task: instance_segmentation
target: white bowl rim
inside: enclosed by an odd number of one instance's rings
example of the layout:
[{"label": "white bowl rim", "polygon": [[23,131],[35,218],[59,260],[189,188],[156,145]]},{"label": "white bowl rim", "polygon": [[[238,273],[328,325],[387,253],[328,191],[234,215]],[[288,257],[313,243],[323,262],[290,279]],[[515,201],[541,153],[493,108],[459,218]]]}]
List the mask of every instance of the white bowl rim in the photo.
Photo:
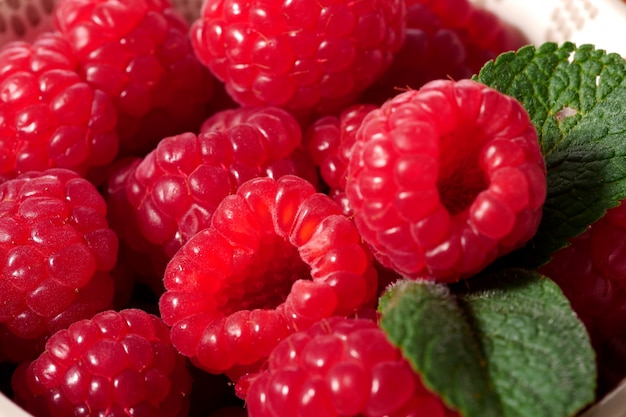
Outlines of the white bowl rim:
[{"label": "white bowl rim", "polygon": [[0,417],[34,417],[25,411],[12,401],[4,394],[0,392]]}]

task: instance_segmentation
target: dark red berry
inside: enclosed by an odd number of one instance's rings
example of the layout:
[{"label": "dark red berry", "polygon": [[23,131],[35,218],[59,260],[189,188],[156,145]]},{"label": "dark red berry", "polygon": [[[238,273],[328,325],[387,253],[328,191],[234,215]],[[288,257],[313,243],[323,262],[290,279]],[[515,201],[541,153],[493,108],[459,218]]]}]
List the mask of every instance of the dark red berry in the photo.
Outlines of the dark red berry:
[{"label": "dark red berry", "polygon": [[503,52],[518,49],[529,42],[518,29],[510,25],[490,11],[479,6],[468,0],[407,0],[406,35],[402,47],[395,55],[391,66],[380,79],[363,94],[361,100],[380,104],[386,100],[407,89],[417,89],[427,82],[438,79],[466,79],[477,73],[488,60],[494,59]]},{"label": "dark red berry", "polygon": [[102,312],[87,320],[77,321],[67,328],[56,333],[46,342],[46,351],[33,361],[25,364],[16,371],[13,383],[16,401],[28,411],[39,417],[96,416],[128,416],[183,417],[188,414],[191,379],[185,358],[179,355],[170,343],[169,330],[158,317],[137,309],[127,309],[119,312],[111,310]]},{"label": "dark red berry", "polygon": [[626,347],[626,205],[622,204],[608,211],[605,216],[589,226],[584,233],[572,239],[569,245],[553,254],[552,259],[540,269],[542,273],[551,278],[558,284],[589,332],[595,349],[598,362],[600,389],[605,393],[626,377],[626,358],[623,354]]},{"label": "dark red berry", "polygon": [[114,288],[110,273],[116,262],[118,246],[117,235],[107,226],[105,201],[92,184],[72,171],[61,169],[51,169],[41,172],[30,172],[0,184],[0,253],[3,259],[0,277],[0,327],[8,330],[9,336],[0,343],[7,343],[13,336],[21,339],[23,343],[40,346],[43,339],[58,330],[110,307]]}]

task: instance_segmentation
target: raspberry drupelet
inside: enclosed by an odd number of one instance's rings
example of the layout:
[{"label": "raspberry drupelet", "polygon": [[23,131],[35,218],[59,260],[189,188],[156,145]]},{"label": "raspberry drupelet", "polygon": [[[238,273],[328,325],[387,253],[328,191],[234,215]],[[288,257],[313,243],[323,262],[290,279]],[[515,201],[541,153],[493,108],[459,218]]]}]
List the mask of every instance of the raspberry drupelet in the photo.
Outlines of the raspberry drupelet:
[{"label": "raspberry drupelet", "polygon": [[[161,282],[164,265],[187,240],[210,224],[211,216],[222,199],[233,192],[247,180],[255,177],[266,176],[276,179],[287,174],[297,175],[317,184],[316,168],[301,146],[302,132],[295,118],[280,108],[264,106],[251,108],[240,108],[220,111],[204,121],[199,134],[185,133],[162,139],[155,149],[143,158],[120,161],[113,170],[108,183],[107,199],[111,226],[127,246],[137,252],[151,254],[155,279]],[[162,284],[151,285],[158,293],[162,291]]]},{"label": "raspberry drupelet", "polygon": [[278,0],[255,0],[246,2],[236,1],[222,1],[206,2],[201,17],[191,25],[191,41],[197,56],[226,87],[229,94],[241,105],[275,105],[299,114],[333,112],[350,103],[390,65],[394,54],[401,47],[405,25],[405,6],[403,0],[340,1]]},{"label": "raspberry drupelet", "polygon": [[117,131],[120,138],[120,149],[123,154],[143,155],[153,148],[161,138],[187,131],[195,131],[208,114],[215,81],[208,70],[198,61],[193,52],[188,34],[189,25],[168,0],[59,0],[55,7],[54,25],[69,42],[81,66],[81,74],[89,84],[104,91],[112,100],[118,113]]},{"label": "raspberry drupelet", "polygon": [[517,28],[500,19],[497,15],[468,0],[406,0],[406,33],[404,42],[401,48],[395,55],[391,67],[361,97],[361,101],[381,104],[386,100],[409,88],[417,89],[427,82],[438,79],[466,79],[477,73],[488,60],[495,59],[500,53],[518,49],[529,42]]},{"label": "raspberry drupelet", "polygon": [[597,354],[599,373],[599,388],[603,394],[617,385],[626,375],[626,304],[626,205],[622,201],[620,205],[607,211],[606,215],[592,224],[580,235],[572,239],[569,245],[553,254],[552,259],[538,270],[558,284],[589,332]]},{"label": "raspberry drupelet", "polygon": [[15,373],[12,382],[17,403],[38,417],[97,416],[129,417],[134,416],[157,417],[183,417],[187,415],[192,382],[185,358],[176,351],[171,344],[168,327],[158,317],[137,309],[126,309],[119,312],[111,310],[103,311],[88,319],[81,320],[54,334],[46,344],[46,350],[36,359],[19,367]]},{"label": "raspberry drupelet", "polygon": [[114,159],[118,151],[117,118],[113,103],[103,91],[86,83],[79,74],[79,65],[67,41],[57,33],[42,33],[30,43],[17,41],[3,45],[0,51],[0,177],[6,179],[31,170],[39,171],[54,167],[67,168],[85,175],[91,167],[106,165]]},{"label": "raspberry drupelet", "polygon": [[[372,263],[371,253],[363,243],[353,223],[341,213],[341,208],[327,195],[317,192],[311,184],[297,176],[287,175],[275,180],[266,176],[252,179],[240,186],[236,193],[225,198],[214,212],[210,226],[196,234],[171,258],[164,275],[165,292],[159,302],[161,317],[172,329],[172,343],[198,367],[212,373],[225,373],[234,381],[257,369],[278,341],[297,330],[306,328],[319,319],[335,315],[350,315],[376,304],[377,275]],[[245,397],[245,389],[237,394]]]},{"label": "raspberry drupelet", "polygon": [[309,416],[346,417],[351,416],[374,417],[396,417],[417,416],[440,417],[459,417],[458,413],[449,409],[440,398],[426,389],[419,376],[411,367],[400,351],[390,343],[382,329],[372,320],[337,317],[331,317],[314,324],[308,329],[291,335],[275,346],[268,359],[266,369],[253,376],[246,399],[246,405],[249,417],[276,417]]},{"label": "raspberry drupelet", "polygon": [[355,222],[364,240],[370,244],[380,263],[410,277],[422,277],[444,282],[453,282],[477,273],[498,257],[523,245],[533,236],[538,227],[546,194],[546,169],[535,129],[524,107],[513,98],[472,80],[437,80],[426,84],[420,89],[399,94],[366,116],[358,132],[348,168],[346,193],[354,215]]},{"label": "raspberry drupelet", "polygon": [[72,171],[57,168],[39,172],[29,172],[0,184],[0,252],[3,258],[0,279],[0,344],[14,351],[6,355],[15,362],[29,358],[43,347],[43,341],[55,331],[110,307],[114,292],[114,284],[110,273],[116,262],[118,246],[117,235],[107,226],[105,201],[92,184]]},{"label": "raspberry drupelet", "polygon": [[327,193],[343,207],[344,214],[351,215],[351,210],[345,194],[347,168],[352,148],[356,139],[356,133],[366,115],[377,107],[372,104],[354,104],[344,109],[338,116],[332,115],[323,116],[314,121],[305,131],[303,140],[305,146],[319,170],[321,178],[329,189]]}]

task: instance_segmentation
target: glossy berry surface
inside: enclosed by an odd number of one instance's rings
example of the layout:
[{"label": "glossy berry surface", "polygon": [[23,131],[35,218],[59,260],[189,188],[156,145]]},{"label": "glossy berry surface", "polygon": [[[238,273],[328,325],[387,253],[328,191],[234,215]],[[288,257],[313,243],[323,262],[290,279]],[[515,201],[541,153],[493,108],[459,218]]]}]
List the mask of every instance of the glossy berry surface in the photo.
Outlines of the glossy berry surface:
[{"label": "glossy berry surface", "polygon": [[599,332],[609,337],[618,336],[626,337],[626,275],[626,249],[624,238],[626,234],[626,205],[622,204],[608,211],[606,215],[588,227],[584,233],[571,240],[568,246],[556,252],[549,263],[542,267],[541,271],[557,282],[582,320],[595,332]]},{"label": "glossy berry surface", "polygon": [[189,25],[178,13],[167,0],[134,0],[130,1],[110,0],[59,0],[55,7],[55,27],[68,41],[81,66],[82,75],[89,84],[102,90],[111,98],[118,113],[117,131],[121,141],[120,145],[123,153],[143,154],[152,148],[162,137],[188,130],[195,130],[207,115],[207,109],[214,87],[214,81],[208,70],[195,58],[188,35]]},{"label": "glossy berry surface", "polygon": [[278,0],[256,1],[228,1],[208,2],[202,11],[202,15],[192,26],[190,35],[193,47],[198,57],[226,87],[230,95],[241,105],[255,105],[266,104],[280,106],[296,112],[326,112],[341,109],[381,75],[390,64],[404,37],[405,9],[403,1],[395,0],[350,1],[344,0],[325,2],[302,0],[290,1]]},{"label": "glossy berry surface", "polygon": [[499,256],[524,244],[535,233],[540,220],[546,193],[546,167],[538,143],[535,129],[522,105],[512,98],[471,80],[439,80],[428,83],[420,89],[399,94],[366,117],[357,133],[357,140],[351,154],[346,191],[349,202],[355,213],[355,222],[364,240],[371,245],[377,258],[382,264],[410,277],[420,276],[444,282],[453,282],[478,272]]},{"label": "glossy berry surface", "polygon": [[[180,246],[201,230],[209,226],[214,211],[223,198],[233,193],[248,179],[264,176],[276,179],[287,174],[302,176],[313,182],[317,180],[315,168],[301,147],[301,129],[293,116],[280,108],[264,106],[256,108],[242,108],[220,111],[204,121],[199,134],[185,133],[162,139],[154,150],[140,160],[131,160],[116,167],[109,179],[107,199],[112,227],[126,244],[137,251],[154,254],[156,263],[171,258]],[[161,281],[165,261],[154,267]]]},{"label": "glossy berry surface", "polygon": [[25,346],[37,348],[43,339],[58,330],[110,307],[114,289],[110,271],[116,263],[118,244],[117,236],[108,226],[106,219],[106,206],[104,200],[93,185],[72,171],[61,169],[51,169],[41,172],[30,172],[0,184],[0,253],[3,261],[0,277],[0,328],[4,329],[1,341],[5,349],[12,350],[16,360],[23,360],[21,356],[32,354]]},{"label": "glossy berry surface", "polygon": [[169,336],[169,330],[159,318],[137,309],[126,309],[119,312],[111,310],[104,311],[87,320],[77,321],[67,328],[56,333],[46,342],[46,351],[33,361],[24,365],[16,372],[13,382],[17,401],[28,411],[39,417],[94,416],[127,416],[182,417],[187,415],[191,380],[185,359],[172,347]]},{"label": "glossy berry surface", "polygon": [[[545,190],[545,172],[532,127],[519,103],[469,81],[425,83],[433,79],[467,79],[497,53],[521,46],[514,30],[468,0],[103,0],[38,0],[37,4],[55,6],[56,33],[6,52],[9,59],[28,61],[32,71],[74,72],[61,80],[68,91],[76,85],[95,94],[91,107],[85,95],[64,95],[48,104],[48,96],[27,92],[64,120],[86,122],[89,141],[76,146],[67,138],[52,147],[28,142],[29,155],[16,156],[16,173],[0,171],[0,182],[26,171],[35,158],[76,170],[67,183],[95,175],[107,206],[85,180],[74,194],[52,181],[28,186],[22,197],[0,202],[19,215],[19,229],[0,215],[0,251],[8,247],[0,273],[0,390],[37,417],[57,416],[296,417],[460,417],[428,390],[377,325],[377,299],[391,283],[406,276],[449,282],[470,278],[493,260],[525,243],[538,227]],[[611,387],[626,375],[623,288],[605,276],[597,282],[574,283],[573,304],[596,325],[594,346],[603,367],[600,384],[612,377]],[[620,238],[606,231],[584,250],[607,250],[610,259],[599,260],[597,269],[619,271]],[[0,128],[8,114],[18,130],[6,130],[7,138],[30,134],[46,123],[21,115],[21,106],[0,107]],[[22,96],[22,84],[5,84],[0,100]],[[184,23],[171,6],[189,7],[194,26]],[[49,73],[37,86],[64,92]],[[35,0],[0,2],[0,10]],[[0,185],[11,193],[21,187],[10,181]],[[583,304],[585,290],[599,307]],[[23,360],[14,375],[12,388],[7,375]]]},{"label": "glossy berry surface", "polygon": [[236,193],[225,198],[213,214],[210,227],[197,233],[171,258],[164,275],[165,292],[159,302],[161,317],[172,329],[172,343],[199,367],[213,373],[225,373],[235,380],[245,373],[256,370],[277,342],[297,329],[304,329],[319,319],[335,315],[350,315],[375,301],[377,278],[369,251],[364,247],[353,223],[341,213],[341,208],[329,197],[316,191],[312,185],[302,178],[286,175],[276,180],[266,177],[251,179],[239,187]]},{"label": "glossy berry surface", "polygon": [[459,416],[456,412],[449,410],[438,397],[428,391],[399,350],[389,342],[383,330],[372,320],[334,317],[316,323],[306,330],[291,335],[277,345],[269,356],[267,368],[252,380],[246,400],[249,417],[327,416],[340,417],[356,416],[371,417],[396,417],[415,416],[446,417]]},{"label": "glossy berry surface", "polygon": [[304,137],[304,145],[318,168],[322,179],[329,189],[328,194],[342,206],[345,214],[349,215],[351,211],[345,193],[347,170],[353,145],[356,140],[356,133],[366,115],[377,107],[372,104],[354,104],[344,109],[338,116],[332,115],[323,116],[316,120],[306,129]]},{"label": "glossy berry surface", "polygon": [[395,55],[391,66],[380,79],[364,93],[360,100],[381,104],[385,100],[407,89],[417,89],[427,82],[438,79],[466,79],[477,73],[487,61],[495,58],[501,53],[518,49],[529,42],[517,29],[500,19],[493,13],[468,0],[406,0],[406,31],[404,43],[401,48]]},{"label": "glossy berry surface", "polygon": [[596,349],[601,378],[600,389],[606,390],[618,383],[626,376],[626,359],[624,355],[626,343],[626,239],[626,205],[622,204],[608,211],[605,216],[589,226],[585,232],[571,240],[569,245],[555,253],[549,262],[539,270],[557,283],[570,302],[573,309],[586,326]]},{"label": "glossy berry surface", "polygon": [[30,43],[17,41],[4,45],[0,51],[0,138],[0,177],[12,178],[21,173],[33,170],[37,171],[57,167],[72,169],[85,175],[90,167],[106,165],[114,159],[118,151],[117,118],[113,103],[104,92],[85,82],[79,74],[79,65],[67,41],[57,33],[43,33]]}]

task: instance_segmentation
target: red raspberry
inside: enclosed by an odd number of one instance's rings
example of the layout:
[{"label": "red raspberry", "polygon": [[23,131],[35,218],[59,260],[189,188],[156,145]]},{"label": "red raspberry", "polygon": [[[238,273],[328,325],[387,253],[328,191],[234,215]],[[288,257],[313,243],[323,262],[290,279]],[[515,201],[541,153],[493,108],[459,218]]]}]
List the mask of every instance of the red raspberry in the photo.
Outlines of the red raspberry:
[{"label": "red raspberry", "polygon": [[[356,133],[362,122],[368,113],[376,109],[374,104],[355,104],[344,109],[339,116],[327,115],[318,119],[307,128],[304,139],[305,145],[314,162],[319,168],[321,176],[329,188],[328,194],[341,206],[344,215],[352,216],[352,211],[345,192],[348,165],[353,146],[356,141]],[[386,267],[375,261],[374,265],[378,273],[379,289],[377,294],[382,294],[388,285],[401,277],[398,273]]]},{"label": "red raspberry", "polygon": [[266,104],[279,106],[298,113],[307,113],[312,110],[324,113],[341,109],[351,102],[389,66],[404,37],[405,1],[388,0],[354,1],[350,0],[316,1],[255,0],[246,2],[236,1],[207,2],[202,11],[202,17],[194,22],[191,29],[191,42],[198,58],[207,65],[218,79],[224,81],[229,94],[241,105],[257,105]]},{"label": "red raspberry", "polygon": [[417,89],[427,82],[432,80],[449,78],[457,80],[469,78],[478,72],[487,61],[495,58],[503,52],[518,49],[529,42],[518,29],[507,24],[491,12],[475,5],[470,0],[447,0],[443,1],[421,0],[406,0],[407,10],[406,36],[402,47],[395,56],[392,65],[378,81],[362,95],[362,101],[380,103],[396,95],[400,90]]},{"label": "red raspberry", "polygon": [[[78,320],[89,317],[109,307],[113,297],[113,281],[109,272],[116,263],[118,245],[117,236],[107,225],[105,201],[92,184],[71,171],[63,169],[50,169],[42,172],[30,172],[0,184],[0,253],[3,260],[0,278],[0,327],[8,330],[7,338],[19,338],[23,344],[39,346],[44,338]],[[9,343],[4,337],[0,344]]]},{"label": "red raspberry", "polygon": [[351,212],[345,193],[347,166],[349,162],[351,151],[356,139],[356,133],[366,115],[377,107],[373,104],[354,104],[343,110],[339,116],[329,115],[321,117],[312,123],[305,131],[304,140],[305,146],[320,171],[321,177],[329,188],[329,195],[343,207],[343,213],[350,216]]},{"label": "red raspberry", "polygon": [[524,107],[513,98],[472,80],[440,80],[428,83],[419,90],[402,93],[367,115],[359,130],[349,165],[346,192],[362,237],[372,246],[380,262],[409,277],[420,276],[444,282],[452,282],[473,275],[501,255],[521,246],[535,233],[540,220],[546,193],[546,169],[535,129]]},{"label": "red raspberry", "polygon": [[327,195],[315,192],[315,188],[304,179],[287,174],[277,180],[266,177],[253,178],[240,186],[236,194],[225,197],[213,214],[210,227],[197,233],[173,256],[165,271],[164,282],[166,290],[159,302],[161,317],[172,329],[173,344],[199,367],[211,373],[225,373],[234,381],[247,372],[255,371],[277,342],[297,329],[303,329],[322,318],[334,315],[350,315],[367,305],[375,304],[377,278],[370,253],[364,245],[353,223],[341,213],[341,208]]},{"label": "red raspberry", "polygon": [[189,25],[178,13],[167,0],[59,0],[55,10],[55,25],[68,40],[81,65],[83,76],[90,84],[106,92],[113,100],[119,115],[118,132],[123,153],[143,154],[152,149],[162,137],[196,129],[208,114],[207,109],[213,91],[213,79],[208,70],[195,58],[188,35]]},{"label": "red raspberry", "polygon": [[43,33],[33,43],[13,42],[4,45],[0,51],[0,135],[0,176],[7,178],[32,170],[38,171],[53,167],[70,168],[84,175],[90,167],[109,164],[118,152],[118,137],[115,131],[117,122],[115,110],[111,101],[104,92],[85,83],[79,75],[77,62],[66,40],[56,33]]},{"label": "red raspberry", "polygon": [[370,320],[334,317],[317,322],[307,330],[290,335],[274,348],[268,359],[268,369],[257,376],[251,383],[246,400],[249,417],[333,416],[394,417],[417,416],[442,417],[458,417],[459,414],[447,408],[439,398],[425,388],[419,376],[411,367],[400,351],[389,342],[383,330]]},{"label": "red raspberry", "polygon": [[116,312],[111,310],[102,312],[89,319],[79,321],[53,335],[46,344],[46,351],[33,361],[17,369],[13,381],[16,402],[30,412],[39,417],[96,416],[140,416],[163,417],[186,416],[189,406],[188,394],[191,390],[191,379],[185,358],[178,354],[171,344],[168,328],[159,318],[138,309],[129,309]]},{"label": "red raspberry", "polygon": [[616,354],[615,349],[622,353],[626,344],[626,204],[622,204],[608,211],[606,215],[588,227],[584,233],[572,239],[570,245],[556,252],[549,263],[540,268],[541,272],[555,281],[569,300],[574,310],[587,327],[596,350],[599,365],[600,385],[602,389],[613,388],[621,379],[626,378],[626,356]]},{"label": "red raspberry", "polygon": [[626,205],[623,204],[608,211],[605,216],[588,227],[584,233],[571,240],[570,245],[556,252],[549,263],[543,266],[540,271],[554,280],[561,288],[570,301],[573,308],[591,331],[600,333],[607,337],[626,336]]},{"label": "red raspberry", "polygon": [[138,252],[151,253],[155,261],[154,270],[160,282],[165,263],[187,240],[210,224],[211,216],[222,199],[235,191],[246,180],[260,176],[275,178],[288,174],[303,176],[313,182],[317,176],[313,163],[304,159],[305,154],[301,147],[301,130],[295,119],[284,110],[272,107],[241,108],[219,112],[205,121],[200,134],[187,133],[165,138],[142,160],[131,160],[114,170],[109,182],[107,198],[112,228],[118,232],[121,240]]}]

